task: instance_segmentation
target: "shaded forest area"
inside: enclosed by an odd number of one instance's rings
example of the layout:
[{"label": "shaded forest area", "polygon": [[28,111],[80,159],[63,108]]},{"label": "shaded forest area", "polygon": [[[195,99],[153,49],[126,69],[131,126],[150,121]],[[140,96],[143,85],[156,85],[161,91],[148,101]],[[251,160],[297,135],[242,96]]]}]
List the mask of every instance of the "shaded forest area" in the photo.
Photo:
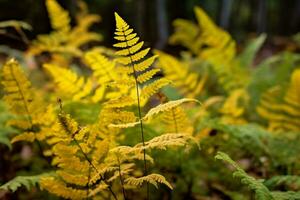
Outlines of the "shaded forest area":
[{"label": "shaded forest area", "polygon": [[[92,27],[94,31],[101,32],[104,36],[104,45],[109,46],[113,41],[111,36],[114,30],[114,23],[112,14],[115,10],[124,15],[128,16],[128,21],[135,26],[137,30],[145,41],[160,49],[164,48],[168,49],[172,47],[167,46],[167,39],[172,33],[172,22],[177,18],[189,19],[194,21],[193,10],[194,6],[201,6],[214,20],[219,26],[229,31],[239,43],[246,38],[262,33],[266,33],[270,36],[290,36],[300,31],[300,1],[296,0],[212,0],[137,0],[89,0],[85,2],[88,4],[90,12],[102,16],[102,21]],[[24,21],[32,25],[33,30],[26,33],[30,39],[35,38],[37,34],[48,33],[51,29],[45,6],[43,0],[23,0],[21,4],[18,1],[0,0],[1,9],[0,16],[0,21],[15,19]],[[63,7],[69,11],[73,21],[78,5],[76,0],[60,0],[59,2]],[[7,44],[16,46],[19,48],[25,48],[24,44],[5,34],[0,37],[1,44]],[[280,46],[286,40],[277,39],[274,43]]]}]

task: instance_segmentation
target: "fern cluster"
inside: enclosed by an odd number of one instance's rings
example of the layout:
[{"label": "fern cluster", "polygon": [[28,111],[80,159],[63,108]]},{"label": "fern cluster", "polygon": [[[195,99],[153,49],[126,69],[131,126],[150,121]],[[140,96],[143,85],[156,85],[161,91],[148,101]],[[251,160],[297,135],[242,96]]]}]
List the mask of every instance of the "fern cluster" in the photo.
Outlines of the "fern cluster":
[{"label": "fern cluster", "polygon": [[[250,42],[242,52],[236,53],[236,43],[229,33],[218,27],[200,7],[195,7],[196,23],[180,19],[174,21],[175,31],[170,38],[170,43],[183,45],[187,50],[177,57],[159,50],[151,51],[122,17],[115,12],[116,29],[113,36],[116,41],[111,50],[100,46],[86,50],[81,46],[91,41],[98,41],[102,36],[89,31],[89,27],[100,20],[99,16],[88,14],[84,1],[78,1],[79,10],[73,27],[69,13],[54,0],[46,0],[46,6],[53,31],[49,34],[40,36],[32,42],[27,53],[37,56],[45,52],[50,53],[51,59],[41,64],[40,74],[44,73],[43,83],[36,88],[35,69],[21,65],[16,59],[8,59],[1,68],[1,79],[0,126],[0,148],[5,154],[0,159],[12,166],[7,176],[0,180],[0,190],[23,193],[22,186],[31,191],[35,199],[47,193],[66,199],[191,199],[247,199],[299,199],[300,106],[300,85],[299,55],[288,52],[271,57],[260,63],[256,68],[252,67],[255,56],[267,36],[262,35]],[[1,26],[17,26],[17,22],[13,22]],[[223,165],[215,160],[222,160],[227,164]],[[40,190],[30,190],[35,187]],[[0,168],[7,166],[0,164]]]}]

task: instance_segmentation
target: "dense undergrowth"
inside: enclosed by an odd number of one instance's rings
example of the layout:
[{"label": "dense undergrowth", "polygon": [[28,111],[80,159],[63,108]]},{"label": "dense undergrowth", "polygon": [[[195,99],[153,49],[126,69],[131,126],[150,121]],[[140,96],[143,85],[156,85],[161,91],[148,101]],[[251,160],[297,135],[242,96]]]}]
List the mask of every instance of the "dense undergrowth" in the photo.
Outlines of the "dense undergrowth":
[{"label": "dense undergrowth", "polygon": [[[91,25],[100,20],[100,16],[89,14],[85,4],[81,1],[75,25],[71,26],[69,14],[54,0],[45,0],[53,31],[30,42],[26,52],[11,51],[6,62],[1,66],[0,137],[0,171],[0,198],[7,199],[211,199],[226,199],[239,200],[250,199],[269,200],[300,199],[300,82],[300,55],[291,51],[284,51],[253,64],[256,56],[267,36],[263,34],[249,42],[241,52],[237,53],[235,41],[227,32],[216,26],[201,8],[195,7],[196,22],[179,19],[174,22],[174,33],[169,39],[170,44],[183,46],[186,50],[176,57],[160,50],[150,50],[122,17],[115,13],[116,27],[114,37],[116,41],[112,48],[100,46],[89,47],[88,43],[101,40],[103,36],[88,30]],[[31,26],[17,21],[2,22],[0,28],[13,27],[24,37],[22,30]]]}]

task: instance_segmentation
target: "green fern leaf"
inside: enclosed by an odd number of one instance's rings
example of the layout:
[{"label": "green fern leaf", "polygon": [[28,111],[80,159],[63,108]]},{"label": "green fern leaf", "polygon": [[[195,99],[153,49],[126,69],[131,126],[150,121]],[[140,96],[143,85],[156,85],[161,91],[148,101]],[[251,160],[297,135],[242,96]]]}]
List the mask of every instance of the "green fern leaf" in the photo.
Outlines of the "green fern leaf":
[{"label": "green fern leaf", "polygon": [[216,156],[215,155],[215,159],[222,160],[234,167],[235,171],[233,174],[233,176],[238,178],[241,179],[242,184],[247,185],[249,188],[255,192],[255,196],[257,200],[275,200],[268,188],[259,180],[256,179],[251,176],[248,175],[242,168],[238,166],[238,164],[231,159],[227,154],[222,152],[218,152]]},{"label": "green fern leaf", "polygon": [[20,187],[25,186],[27,190],[30,190],[31,188],[36,186],[39,182],[42,177],[52,176],[53,175],[50,171],[50,173],[43,173],[38,175],[28,176],[18,176],[1,186],[0,189],[5,190],[9,190],[13,192],[14,192]]}]

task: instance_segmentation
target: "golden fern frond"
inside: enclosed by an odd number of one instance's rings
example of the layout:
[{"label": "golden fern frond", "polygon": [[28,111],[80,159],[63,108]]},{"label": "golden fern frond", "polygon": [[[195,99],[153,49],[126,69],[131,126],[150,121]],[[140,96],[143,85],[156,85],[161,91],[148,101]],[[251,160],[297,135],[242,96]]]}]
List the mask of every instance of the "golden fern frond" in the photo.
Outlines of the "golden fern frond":
[{"label": "golden fern frond", "polygon": [[32,110],[32,106],[31,108],[33,94],[30,88],[31,84],[21,69],[21,67],[18,62],[13,59],[12,59],[5,63],[5,64],[2,69],[2,78],[1,82],[4,87],[5,94],[4,99],[10,107],[10,110],[16,114],[22,115],[26,115],[30,117]]},{"label": "golden fern frond", "polygon": [[139,83],[143,83],[151,79],[151,77],[152,79],[154,75],[160,71],[160,69],[152,69],[148,71],[139,76],[138,76],[137,80]]},{"label": "golden fern frond", "polygon": [[222,121],[227,123],[234,124],[241,124],[247,122],[243,118],[243,114],[245,113],[246,105],[248,105],[249,101],[249,96],[246,90],[241,88],[242,89],[236,89],[230,92],[229,97],[227,97],[221,108],[219,112],[223,114],[222,119]]},{"label": "golden fern frond", "polygon": [[122,96],[122,97],[114,99],[111,100],[105,103],[105,106],[108,108],[120,108],[133,105],[135,104],[135,100],[132,97],[128,96]]},{"label": "golden fern frond", "polygon": [[296,69],[291,76],[290,82],[287,89],[280,87],[275,87],[270,89],[262,95],[260,100],[260,104],[257,108],[257,112],[264,118],[268,120],[269,125],[269,129],[273,131],[300,131],[300,124],[299,120],[300,114],[300,93],[299,89],[300,79],[300,69]]},{"label": "golden fern frond", "polygon": [[[146,58],[151,48],[142,49],[144,42],[139,42],[139,38],[133,31],[125,21],[116,13],[115,14],[116,22],[116,26],[115,39],[119,41],[118,43],[114,44],[114,47],[121,49],[117,51],[116,54],[118,56],[117,61],[124,68],[128,68],[127,73],[133,73],[134,78],[137,84],[145,83],[154,77],[159,71],[158,69],[149,69],[155,60],[157,56],[153,56],[148,58]],[[141,89],[145,91],[140,94],[142,98],[147,99],[152,95],[157,92],[157,90],[169,83],[169,82],[163,79],[161,79],[147,85],[143,89]]]},{"label": "golden fern frond", "polygon": [[[141,119],[144,121],[146,121],[153,117],[155,115],[156,115],[161,112],[166,112],[182,104],[182,103],[191,102],[198,102],[199,104],[199,101],[195,99],[184,98],[178,100],[170,101],[164,104],[161,104],[149,110],[147,114]],[[118,124],[110,124],[109,127],[120,128],[126,128],[133,127],[141,123],[140,122],[135,120],[133,121],[128,121],[128,123]],[[178,118],[179,114],[177,112],[178,115],[173,116],[175,117],[177,116]],[[180,117],[181,115],[180,119],[183,119],[181,114]],[[174,112],[173,110],[172,112]],[[174,120],[176,120],[175,118]]]},{"label": "golden fern frond", "polygon": [[21,134],[16,136],[12,138],[11,142],[12,144],[19,141],[25,141],[32,142],[36,139],[35,134],[36,133],[30,132],[23,132],[25,133],[21,133]]},{"label": "golden fern frond", "polygon": [[99,16],[94,15],[90,15],[84,12],[77,19],[77,25],[72,29],[70,23],[70,18],[69,13],[65,10],[58,4],[56,0],[46,0],[46,8],[47,8],[51,24],[53,30],[50,34],[44,35],[38,35],[37,39],[33,41],[33,43],[28,50],[29,54],[35,55],[39,54],[43,52],[48,52],[60,54],[69,54],[73,56],[82,56],[82,51],[78,48],[82,45],[91,41],[97,41],[101,40],[101,35],[91,32],[90,33],[88,29],[91,24],[96,22],[100,20]]},{"label": "golden fern frond", "polygon": [[158,92],[162,87],[167,85],[170,84],[171,81],[165,78],[160,78],[162,79],[155,80],[151,83],[142,88],[141,93],[140,95],[142,99],[149,99],[149,97],[150,97]]},{"label": "golden fern frond", "polygon": [[[10,111],[19,116],[19,118],[11,121],[10,124],[21,128],[25,130],[32,129],[33,125],[33,119],[34,115],[40,111],[39,103],[35,97],[36,97],[32,91],[31,84],[25,75],[20,66],[18,62],[12,59],[5,63],[2,69],[1,75],[2,79],[1,78],[1,83],[4,87],[4,99],[8,106],[9,104]],[[27,135],[32,135],[30,134],[26,134],[20,137]],[[31,137],[27,139],[31,141]]]},{"label": "golden fern frond", "polygon": [[169,182],[165,179],[165,177],[159,174],[156,174],[152,173],[154,174],[149,174],[149,175],[138,178],[132,177],[128,177],[130,178],[125,179],[125,183],[129,185],[140,187],[144,182],[147,182],[153,185],[157,188],[158,188],[158,183],[164,184],[165,185],[170,189],[172,190],[173,188]]},{"label": "golden fern frond", "polygon": [[114,81],[118,79],[118,75],[115,70],[115,63],[109,60],[103,55],[96,51],[88,51],[84,56],[86,62],[88,66],[89,67],[93,70],[93,74],[97,79],[98,83],[103,84]]},{"label": "golden fern frond", "polygon": [[49,16],[52,28],[55,30],[64,34],[69,32],[71,28],[70,25],[70,18],[68,12],[63,9],[55,0],[46,0],[46,7],[49,14]]},{"label": "golden fern frond", "polygon": [[81,199],[85,198],[87,193],[86,190],[87,189],[75,189],[71,187],[69,187],[62,181],[56,178],[52,177],[43,177],[40,182],[41,187],[49,192],[61,197],[69,199]]},{"label": "golden fern frond", "polygon": [[175,33],[171,35],[169,39],[169,43],[175,45],[180,44],[188,49],[193,53],[197,55],[202,45],[201,40],[197,39],[199,35],[199,29],[197,25],[187,20],[181,19],[176,19],[173,23],[173,25],[175,29]]},{"label": "golden fern frond", "polygon": [[78,75],[74,72],[69,69],[64,68],[51,64],[45,64],[44,67],[50,74],[54,81],[57,85],[62,94],[66,94],[70,95],[73,100],[79,100],[91,94],[93,88],[93,84],[91,80],[89,79],[85,80],[84,77],[78,77]]},{"label": "golden fern frond", "polygon": [[144,145],[141,143],[138,144],[134,146],[134,148],[141,149],[157,149],[166,150],[168,146],[169,147],[175,147],[188,145],[190,141],[195,142],[196,145],[197,143],[194,137],[185,133],[168,133],[155,137],[152,139],[144,143],[146,144]]},{"label": "golden fern frond", "polygon": [[145,115],[143,119],[145,120],[152,117],[157,114],[161,112],[164,112],[176,107],[184,103],[189,102],[195,102],[200,103],[199,101],[195,99],[183,98],[184,99],[175,100],[167,102],[168,103],[161,104],[149,110],[147,114]]},{"label": "golden fern frond", "polygon": [[199,7],[195,7],[195,14],[197,19],[201,34],[202,40],[203,45],[208,45],[208,48],[202,49],[199,53],[200,57],[204,59],[208,59],[212,62],[218,64],[230,61],[235,57],[236,51],[236,45],[229,34],[225,31],[217,27],[204,11],[204,10]]},{"label": "golden fern frond", "polygon": [[186,133],[191,135],[193,132],[193,127],[191,122],[188,118],[185,112],[182,107],[178,106],[179,107],[175,107],[163,112],[161,118],[162,122],[164,123],[166,132],[182,133]]},{"label": "golden fern frond", "polygon": [[164,75],[167,79],[171,80],[175,87],[177,87],[182,94],[187,97],[193,98],[200,94],[203,90],[205,84],[207,80],[207,74],[201,75],[195,72],[191,71],[191,68],[189,63],[183,62],[172,56],[161,51],[156,50],[155,52],[158,56],[159,54],[158,64],[163,70]]},{"label": "golden fern frond", "polygon": [[84,1],[80,1],[79,4],[80,9],[77,15],[76,16],[77,25],[74,27],[70,33],[69,38],[69,44],[72,46],[76,46],[78,47],[91,41],[99,41],[103,38],[102,37],[99,33],[89,32],[89,29],[91,25],[101,20],[101,18],[99,15],[91,14],[88,13],[87,6]]}]

